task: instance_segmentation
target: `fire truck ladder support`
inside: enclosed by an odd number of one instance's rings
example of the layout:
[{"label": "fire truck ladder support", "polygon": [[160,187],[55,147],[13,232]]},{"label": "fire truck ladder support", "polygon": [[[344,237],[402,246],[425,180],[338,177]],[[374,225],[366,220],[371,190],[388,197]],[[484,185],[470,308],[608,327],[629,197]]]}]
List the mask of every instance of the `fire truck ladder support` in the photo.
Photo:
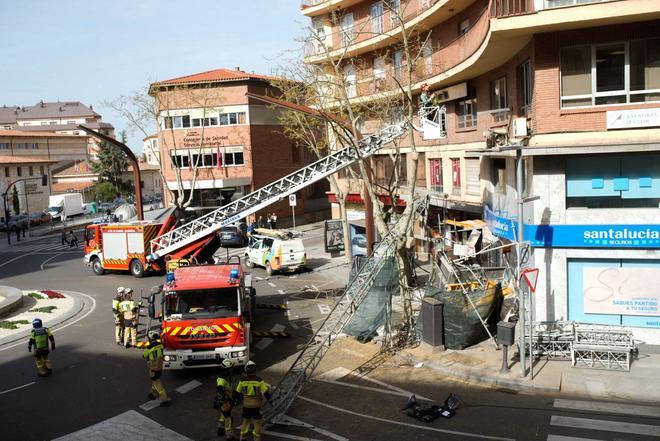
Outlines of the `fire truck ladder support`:
[{"label": "fire truck ladder support", "polygon": [[409,122],[405,121],[388,127],[375,134],[362,138],[357,149],[349,147],[333,153],[281,179],[263,187],[231,203],[168,232],[151,241],[151,254],[147,257],[151,262],[202,238],[218,230],[222,227],[237,221],[266,207],[311,184],[331,175],[363,158],[370,156],[387,144],[407,133],[410,127]]},{"label": "fire truck ladder support", "polygon": [[[367,296],[378,274],[385,264],[395,247],[401,226],[397,224],[390,231],[377,245],[357,274],[314,335],[303,349],[294,363],[274,390],[266,409],[264,419],[268,425],[283,422],[284,415],[306,382],[310,380],[312,375],[335,339],[342,331]],[[412,209],[418,214],[426,209],[426,199],[414,201]]]}]

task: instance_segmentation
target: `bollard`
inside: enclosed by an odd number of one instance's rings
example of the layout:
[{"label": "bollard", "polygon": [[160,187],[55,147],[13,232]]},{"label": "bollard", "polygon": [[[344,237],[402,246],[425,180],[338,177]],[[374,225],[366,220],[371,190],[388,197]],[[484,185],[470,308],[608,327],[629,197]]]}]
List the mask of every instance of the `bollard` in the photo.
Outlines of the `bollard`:
[{"label": "bollard", "polygon": [[434,349],[444,350],[444,344],[443,333],[444,329],[443,314],[444,303],[439,300],[429,297],[422,300],[422,309],[421,313],[422,319],[422,342]]},{"label": "bollard", "polygon": [[515,323],[509,322],[500,321],[497,325],[497,339],[499,343],[503,345],[503,355],[502,366],[500,372],[504,373],[508,373],[510,370],[508,364],[508,347],[514,344],[515,336]]}]

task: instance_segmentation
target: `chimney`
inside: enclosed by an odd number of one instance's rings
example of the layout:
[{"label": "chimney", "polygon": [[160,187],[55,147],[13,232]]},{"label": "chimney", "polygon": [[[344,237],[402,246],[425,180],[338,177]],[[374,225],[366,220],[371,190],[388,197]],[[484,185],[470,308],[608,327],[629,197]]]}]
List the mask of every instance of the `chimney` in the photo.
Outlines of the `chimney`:
[{"label": "chimney", "polygon": [[89,106],[90,110],[93,110],[93,105],[91,105]]},{"label": "chimney", "polygon": [[241,70],[240,67],[235,67],[236,72],[237,71],[240,71]]},{"label": "chimney", "polygon": [[40,102],[40,106],[43,108],[46,107],[44,102],[42,99]]}]

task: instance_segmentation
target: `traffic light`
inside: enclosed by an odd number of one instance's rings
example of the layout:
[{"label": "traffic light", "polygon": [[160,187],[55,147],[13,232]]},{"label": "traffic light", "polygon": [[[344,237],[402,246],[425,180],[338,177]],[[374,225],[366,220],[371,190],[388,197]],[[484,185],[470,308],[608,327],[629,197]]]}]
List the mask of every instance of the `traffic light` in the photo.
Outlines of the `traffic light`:
[{"label": "traffic light", "polygon": [[43,174],[41,177],[41,185],[43,186],[47,186],[48,184],[48,176],[47,174]]}]

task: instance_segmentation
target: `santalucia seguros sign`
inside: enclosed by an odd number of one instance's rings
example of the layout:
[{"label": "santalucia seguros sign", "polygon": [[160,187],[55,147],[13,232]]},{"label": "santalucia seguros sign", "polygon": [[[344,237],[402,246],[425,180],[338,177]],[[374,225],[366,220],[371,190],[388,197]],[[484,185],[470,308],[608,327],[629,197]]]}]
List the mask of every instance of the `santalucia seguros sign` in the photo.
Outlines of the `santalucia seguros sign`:
[{"label": "santalucia seguros sign", "polygon": [[[610,224],[594,225],[571,225],[561,224],[539,225],[524,224],[524,240],[530,242],[533,247],[582,248],[633,248],[660,249],[660,225],[642,225],[632,224],[614,225]],[[516,221],[497,215],[486,206],[484,212],[484,219],[492,233],[497,236],[511,240],[515,240],[517,225]]]}]

